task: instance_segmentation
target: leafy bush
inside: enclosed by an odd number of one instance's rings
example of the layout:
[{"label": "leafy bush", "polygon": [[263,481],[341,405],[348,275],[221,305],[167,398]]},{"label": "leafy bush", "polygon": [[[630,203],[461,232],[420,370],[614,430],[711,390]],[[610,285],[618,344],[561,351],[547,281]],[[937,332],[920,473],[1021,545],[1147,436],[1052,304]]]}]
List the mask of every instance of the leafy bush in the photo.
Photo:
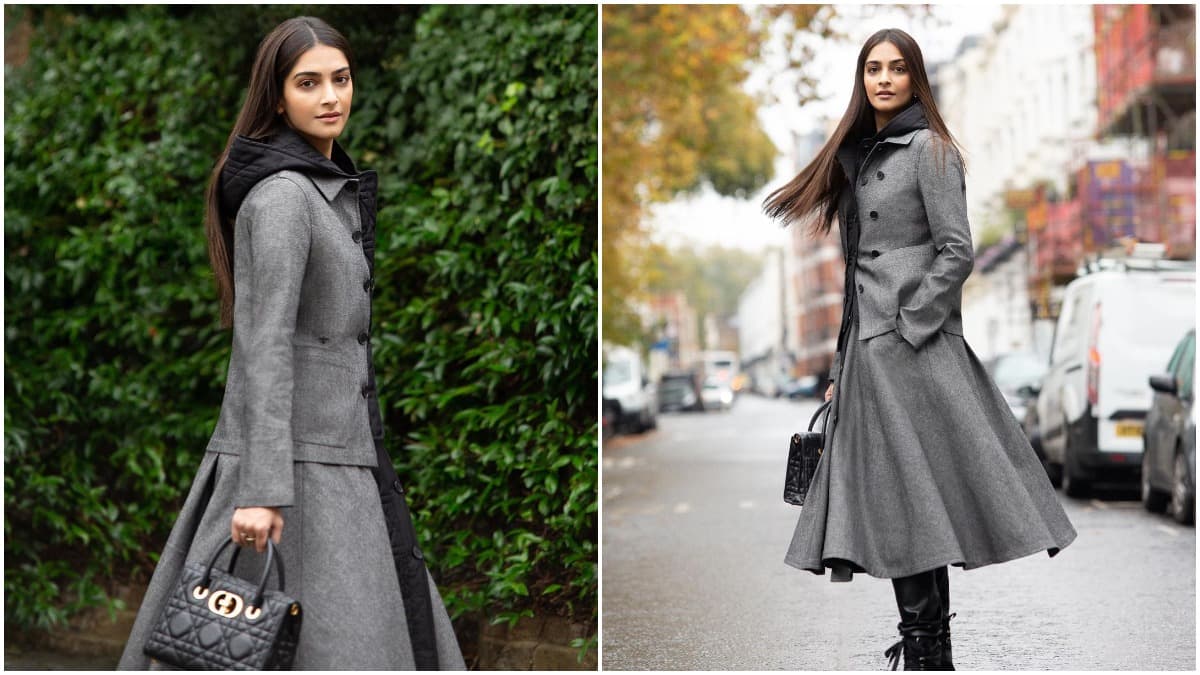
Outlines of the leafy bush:
[{"label": "leafy bush", "polygon": [[349,36],[360,62],[354,111],[345,141],[360,165],[381,172],[375,316],[376,362],[390,450],[406,483],[423,546],[453,614],[477,610],[510,620],[537,606],[585,620],[596,617],[596,9],[590,6],[404,7],[132,7],[15,9],[35,28],[27,62],[5,71],[5,370],[6,620],[21,626],[53,626],[80,608],[105,604],[115,580],[144,579],[160,550],[217,418],[229,352],[229,334],[216,326],[217,308],[201,227],[203,185],[234,118],[257,40],[281,19],[304,12],[322,16]]}]

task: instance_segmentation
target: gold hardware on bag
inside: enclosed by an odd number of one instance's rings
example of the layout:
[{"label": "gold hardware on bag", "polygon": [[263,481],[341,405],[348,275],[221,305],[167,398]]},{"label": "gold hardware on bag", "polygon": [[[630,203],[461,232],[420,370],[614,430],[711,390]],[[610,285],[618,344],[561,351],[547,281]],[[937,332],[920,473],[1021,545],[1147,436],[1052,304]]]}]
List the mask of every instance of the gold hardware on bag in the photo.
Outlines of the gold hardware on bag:
[{"label": "gold hardware on bag", "polygon": [[293,617],[300,613],[300,608],[298,604],[293,603],[290,607],[290,613]]},{"label": "gold hardware on bag", "polygon": [[209,594],[209,589],[205,587],[200,586],[196,586],[193,590],[193,597],[197,599],[204,599]]},{"label": "gold hardware on bag", "polygon": [[211,596],[208,603],[208,607],[212,612],[221,616],[232,618],[236,616],[241,612],[244,602],[240,596],[231,592],[222,590],[215,593]]},{"label": "gold hardware on bag", "polygon": [[248,606],[244,612],[244,616],[249,620],[253,621],[259,618],[262,612],[261,608],[250,606]]}]

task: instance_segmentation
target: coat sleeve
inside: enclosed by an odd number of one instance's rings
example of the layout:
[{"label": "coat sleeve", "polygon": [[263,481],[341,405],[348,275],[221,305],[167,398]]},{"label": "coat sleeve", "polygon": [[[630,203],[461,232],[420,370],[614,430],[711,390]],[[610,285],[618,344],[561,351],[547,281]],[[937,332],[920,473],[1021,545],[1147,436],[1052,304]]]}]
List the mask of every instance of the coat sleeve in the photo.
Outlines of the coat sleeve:
[{"label": "coat sleeve", "polygon": [[292,341],[311,238],[311,222],[305,194],[298,185],[284,177],[273,177],[254,191],[239,211],[235,226],[235,287],[234,336],[242,361],[247,384],[243,410],[247,441],[239,461],[239,482],[235,504],[239,507],[276,507],[293,505],[293,467],[292,410],[294,375]]},{"label": "coat sleeve", "polygon": [[938,252],[930,269],[915,292],[899,310],[897,329],[900,335],[915,348],[919,348],[941,328],[953,307],[963,284],[974,267],[973,247],[967,215],[964,174],[961,159],[956,152],[932,133],[917,153],[917,179],[933,241]]},{"label": "coat sleeve", "polygon": [[[842,359],[842,351],[836,351],[833,360],[829,374],[827,384],[836,382],[841,369]],[[823,395],[824,392],[819,392]]]}]

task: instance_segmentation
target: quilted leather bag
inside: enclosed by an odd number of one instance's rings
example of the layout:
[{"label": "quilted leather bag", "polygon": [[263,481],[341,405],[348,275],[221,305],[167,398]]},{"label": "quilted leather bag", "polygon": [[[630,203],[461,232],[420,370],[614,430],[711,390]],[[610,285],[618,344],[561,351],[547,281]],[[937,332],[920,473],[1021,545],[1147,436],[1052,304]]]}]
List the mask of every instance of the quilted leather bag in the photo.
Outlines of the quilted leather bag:
[{"label": "quilted leather bag", "polygon": [[786,503],[803,506],[809,486],[816,470],[824,444],[825,431],[812,432],[814,424],[822,412],[826,412],[826,423],[828,419],[828,411],[831,401],[826,401],[816,411],[810,421],[807,432],[794,433],[790,442],[784,488],[784,499]]},{"label": "quilted leather bag", "polygon": [[[148,656],[178,668],[197,670],[290,670],[296,652],[302,617],[300,603],[284,594],[284,568],[282,559],[271,541],[267,541],[267,560],[257,584],[233,575],[240,547],[235,549],[226,570],[213,569],[218,559],[233,540],[227,538],[205,566],[195,562],[186,565],[144,648]],[[266,590],[266,584],[273,564],[277,570],[280,590]]]}]

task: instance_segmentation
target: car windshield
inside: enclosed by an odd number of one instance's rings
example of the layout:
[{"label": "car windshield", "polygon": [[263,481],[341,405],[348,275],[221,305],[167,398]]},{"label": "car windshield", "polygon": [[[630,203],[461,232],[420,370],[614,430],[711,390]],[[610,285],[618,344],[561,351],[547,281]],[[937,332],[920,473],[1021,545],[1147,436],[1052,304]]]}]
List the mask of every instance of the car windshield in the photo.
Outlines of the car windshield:
[{"label": "car windshield", "polygon": [[619,385],[632,381],[632,364],[627,361],[618,361],[616,362],[611,362],[605,367],[603,377],[605,383],[609,385]]},{"label": "car windshield", "polygon": [[1003,389],[1012,390],[1024,385],[1037,383],[1046,371],[1046,367],[1038,357],[1031,353],[1017,353],[1002,358],[996,363],[993,378],[998,386]]}]

